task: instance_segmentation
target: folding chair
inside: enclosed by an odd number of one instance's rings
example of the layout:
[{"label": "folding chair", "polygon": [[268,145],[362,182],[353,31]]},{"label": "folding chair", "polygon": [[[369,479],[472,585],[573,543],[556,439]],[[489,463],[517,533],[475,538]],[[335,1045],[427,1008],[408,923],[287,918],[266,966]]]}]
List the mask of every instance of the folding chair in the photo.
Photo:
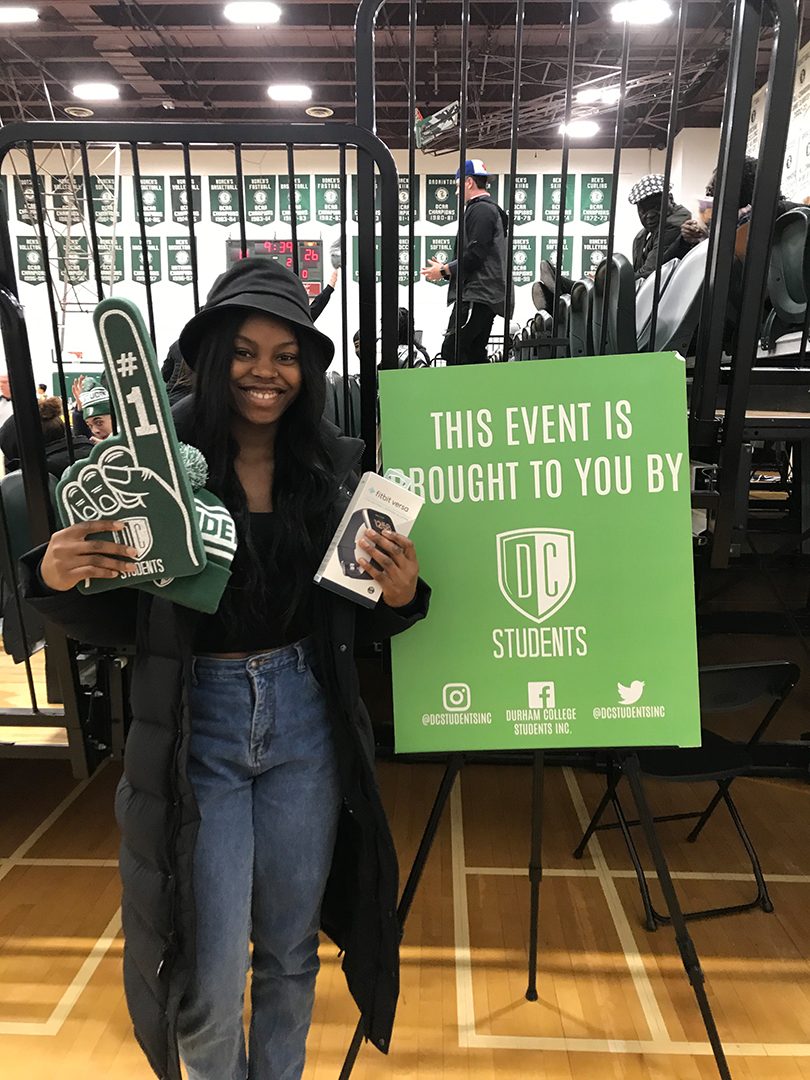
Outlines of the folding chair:
[{"label": "folding chair", "polygon": [[595,353],[591,310],[593,290],[593,282],[588,279],[575,282],[572,288],[569,323],[570,356],[591,356]]},{"label": "folding chair", "polygon": [[[637,754],[643,775],[666,781],[677,782],[716,781],[718,789],[704,810],[654,817],[655,822],[699,819],[686,840],[694,842],[720,802],[724,802],[748,855],[757,888],[755,897],[747,902],[684,913],[684,918],[694,920],[744,912],[759,907],[766,912],[773,912],[773,907],[757,854],[729,791],[735,777],[749,773],[752,765],[751,747],[759,741],[798,680],[800,672],[796,664],[786,661],[706,667],[700,670],[701,714],[742,711],[763,700],[769,702],[766,712],[746,744],[732,742],[702,726],[702,746],[694,748],[642,750]],[[611,752],[608,759],[606,789],[574,854],[575,858],[581,858],[593,832],[617,828],[621,830],[639,883],[647,929],[651,931],[671,921],[654,908],[646,876],[630,830],[640,822],[627,819],[617,792],[623,774],[618,756]],[[608,805],[612,805],[617,819],[615,823],[602,824],[601,819]]]},{"label": "folding chair", "polygon": [[609,287],[607,281],[608,260],[604,260],[596,270],[592,303],[593,339],[596,353],[600,349],[603,319],[607,321],[607,331],[605,339],[605,350],[607,355],[618,355],[636,352],[635,312],[636,284],[633,268],[625,256],[618,253],[612,256]]}]

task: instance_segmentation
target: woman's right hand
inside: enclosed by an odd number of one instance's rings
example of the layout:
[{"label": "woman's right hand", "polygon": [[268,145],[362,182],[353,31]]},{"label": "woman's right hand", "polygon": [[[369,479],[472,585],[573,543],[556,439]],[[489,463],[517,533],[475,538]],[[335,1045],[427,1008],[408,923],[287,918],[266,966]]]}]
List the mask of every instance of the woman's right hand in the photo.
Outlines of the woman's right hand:
[{"label": "woman's right hand", "polygon": [[67,591],[83,580],[96,578],[111,579],[136,570],[137,564],[128,560],[138,557],[136,549],[109,541],[95,539],[93,535],[104,532],[118,532],[126,527],[123,522],[94,520],[70,526],[54,533],[51,537],[40,567],[40,575],[46,586],[53,591]]}]

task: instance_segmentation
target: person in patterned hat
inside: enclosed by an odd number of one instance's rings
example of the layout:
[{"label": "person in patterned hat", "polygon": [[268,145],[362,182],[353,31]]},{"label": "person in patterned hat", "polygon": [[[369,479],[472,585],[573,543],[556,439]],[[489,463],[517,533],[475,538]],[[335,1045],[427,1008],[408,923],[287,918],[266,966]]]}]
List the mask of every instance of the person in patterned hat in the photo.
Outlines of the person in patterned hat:
[{"label": "person in patterned hat", "polygon": [[[641,178],[631,189],[628,196],[628,202],[636,207],[642,227],[633,241],[632,260],[637,278],[645,278],[654,273],[657,265],[662,198],[664,191],[664,176],[660,174],[650,174]],[[663,263],[676,256],[676,252],[670,253],[670,249],[678,247],[681,236],[681,228],[692,215],[685,207],[675,203],[670,189],[665,200],[666,216],[663,237]]]}]

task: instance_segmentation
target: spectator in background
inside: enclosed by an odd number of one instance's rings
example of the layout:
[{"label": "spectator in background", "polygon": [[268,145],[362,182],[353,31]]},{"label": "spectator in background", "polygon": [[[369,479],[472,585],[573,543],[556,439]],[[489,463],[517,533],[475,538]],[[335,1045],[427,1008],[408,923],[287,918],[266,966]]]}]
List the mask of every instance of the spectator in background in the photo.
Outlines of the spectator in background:
[{"label": "spectator in background", "polygon": [[37,396],[39,400],[43,400],[44,398],[48,396],[47,391],[47,385],[43,383],[37,384]]},{"label": "spectator in background", "polygon": [[179,347],[179,341],[171,345],[161,370],[170,404],[172,407],[191,393],[193,388],[193,372],[185,362]]},{"label": "spectator in background", "polygon": [[[48,472],[58,480],[71,462],[67,441],[67,437],[60,398],[55,397],[47,397],[37,402],[45,445],[46,467]],[[21,468],[20,454],[15,419],[12,415],[0,429],[0,449],[4,455],[7,473]],[[88,439],[74,434],[73,439],[74,456],[76,460],[89,456],[92,449],[92,442]]]},{"label": "spectator in background", "polygon": [[[399,368],[414,367],[426,367],[431,365],[431,360],[427,351],[417,339],[417,335],[413,328],[413,319],[407,308],[401,307],[398,310],[398,364]],[[413,351],[409,352],[409,337],[413,337]]]},{"label": "spectator in background", "polygon": [[[658,260],[658,254],[662,196],[664,192],[664,176],[660,174],[651,174],[644,177],[631,188],[627,201],[636,207],[642,227],[633,241],[633,265],[637,278],[645,278],[655,272]],[[681,237],[681,228],[691,216],[686,207],[675,203],[671,190],[667,194],[663,242],[663,263],[674,257]]]},{"label": "spectator in background", "polygon": [[0,374],[0,427],[12,415],[13,410],[11,395],[10,379],[5,371]]},{"label": "spectator in background", "polygon": [[82,417],[90,433],[90,442],[97,443],[104,440],[113,434],[112,408],[110,396],[107,388],[91,379],[87,379],[80,397]]},{"label": "spectator in background", "polygon": [[339,269],[335,268],[332,273],[328,282],[322,291],[311,300],[310,305],[310,311],[313,321],[317,320],[329,302],[335,290],[337,284],[339,273]]}]

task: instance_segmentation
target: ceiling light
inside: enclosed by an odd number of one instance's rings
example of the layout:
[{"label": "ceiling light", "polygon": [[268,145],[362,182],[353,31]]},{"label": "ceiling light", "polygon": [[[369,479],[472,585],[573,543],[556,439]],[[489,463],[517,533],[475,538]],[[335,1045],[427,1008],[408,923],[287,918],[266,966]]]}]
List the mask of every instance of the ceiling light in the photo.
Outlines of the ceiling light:
[{"label": "ceiling light", "polygon": [[83,119],[92,117],[94,115],[94,111],[89,108],[81,106],[66,106],[64,111],[69,117],[77,119]]},{"label": "ceiling light", "polygon": [[73,95],[81,100],[92,101],[110,101],[119,99],[119,88],[113,84],[105,82],[88,82],[73,85]]},{"label": "ceiling light", "polygon": [[306,114],[311,117],[321,119],[326,119],[332,117],[335,111],[331,108],[323,106],[312,106],[305,110]]},{"label": "ceiling light", "polygon": [[562,135],[568,134],[569,138],[590,138],[597,134],[599,130],[599,126],[594,120],[576,120],[571,122],[567,126],[564,124],[560,125],[559,132]]},{"label": "ceiling light", "polygon": [[268,87],[267,93],[271,100],[278,102],[301,102],[312,100],[313,93],[311,88],[302,84],[275,84]]},{"label": "ceiling light", "polygon": [[29,7],[12,6],[10,7],[0,8],[0,23],[5,24],[29,23],[38,21],[39,15],[36,9]]},{"label": "ceiling light", "polygon": [[620,22],[625,22],[635,25],[655,25],[665,21],[671,17],[672,11],[666,0],[622,0],[614,5],[611,10],[613,21]]},{"label": "ceiling light", "polygon": [[619,88],[613,87],[602,88],[594,87],[590,87],[577,91],[576,100],[583,104],[594,104],[598,103],[607,104],[615,104],[621,99],[621,93]]},{"label": "ceiling light", "polygon": [[269,2],[234,2],[226,5],[223,13],[226,19],[234,23],[255,26],[278,23],[282,13],[281,9],[277,4]]}]

